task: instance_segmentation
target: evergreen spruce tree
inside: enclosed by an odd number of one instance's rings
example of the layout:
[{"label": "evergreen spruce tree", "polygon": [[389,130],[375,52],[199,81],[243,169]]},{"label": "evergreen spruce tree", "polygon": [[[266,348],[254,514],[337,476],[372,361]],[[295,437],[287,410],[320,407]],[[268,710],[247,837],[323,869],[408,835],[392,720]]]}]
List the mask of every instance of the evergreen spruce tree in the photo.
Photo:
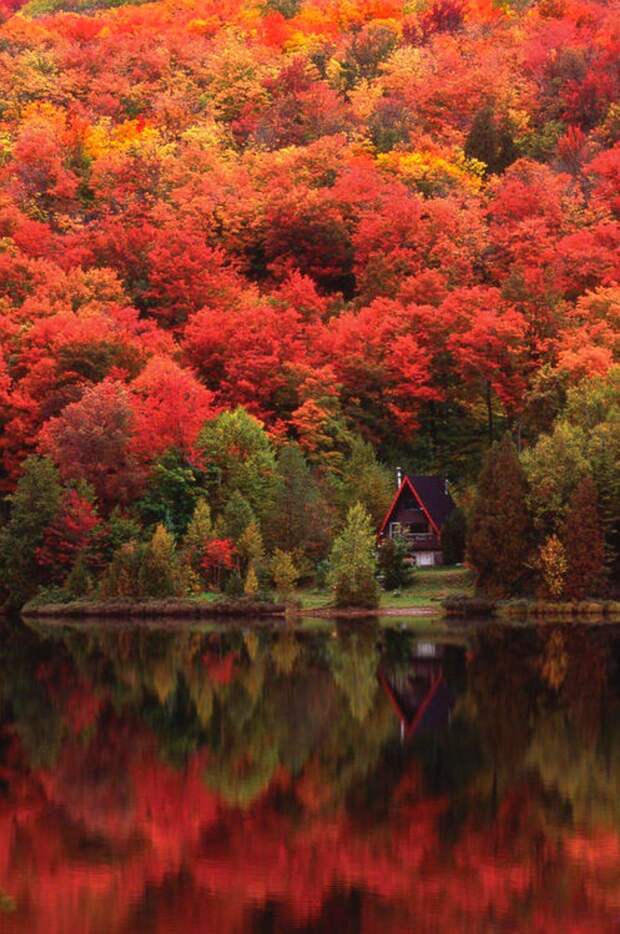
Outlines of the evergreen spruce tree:
[{"label": "evergreen spruce tree", "polygon": [[514,143],[510,126],[506,118],[497,118],[492,102],[487,102],[475,115],[470,131],[465,142],[464,152],[467,157],[476,159],[484,162],[487,168],[487,173],[497,174],[503,172],[519,155]]},{"label": "evergreen spruce tree", "polygon": [[264,560],[264,549],[263,540],[260,529],[256,521],[252,520],[246,527],[239,539],[238,544],[238,553],[242,561],[245,568],[253,567],[256,573],[260,568]]},{"label": "evergreen spruce tree", "polygon": [[144,554],[144,559],[140,573],[140,590],[143,597],[160,598],[178,595],[180,591],[178,562],[175,550],[174,538],[161,522],[156,528]]},{"label": "evergreen spruce tree", "polygon": [[199,497],[182,543],[182,552],[183,560],[188,563],[194,573],[200,575],[202,571],[202,564],[204,553],[205,543],[212,537],[213,529],[210,506],[204,497]]},{"label": "evergreen spruce tree", "polygon": [[299,572],[295,565],[291,554],[280,549],[276,549],[272,558],[271,565],[271,573],[278,596],[281,600],[286,601],[290,596],[299,577]]},{"label": "evergreen spruce tree", "polygon": [[131,540],[122,544],[116,551],[106,569],[100,583],[99,590],[100,596],[104,599],[139,599],[145,595],[142,591],[142,572],[148,546],[135,540]]},{"label": "evergreen spruce tree", "polygon": [[244,588],[244,593],[246,596],[255,597],[259,589],[258,579],[253,565],[250,565],[245,579]]},{"label": "evergreen spruce tree", "polygon": [[310,555],[325,554],[329,537],[329,514],[319,488],[310,470],[300,446],[296,444],[287,444],[281,450],[277,458],[276,482],[273,502],[266,516],[264,526],[266,540],[270,550],[277,548],[287,551],[303,552]]},{"label": "evergreen spruce tree", "polygon": [[605,538],[600,516],[599,503],[596,487],[591,477],[586,477],[579,482],[569,500],[565,519],[561,531],[561,540],[564,547],[567,565],[565,585],[565,593],[569,598],[578,599],[597,594],[600,590],[605,578]]},{"label": "evergreen spruce tree", "polygon": [[222,516],[222,525],[225,537],[237,544],[246,529],[256,518],[251,506],[247,499],[236,489],[226,503]]},{"label": "evergreen spruce tree", "polygon": [[200,493],[201,471],[190,463],[183,453],[172,447],[162,455],[152,467],[145,492],[142,498],[136,505],[137,511],[144,525],[152,529],[157,523],[163,523],[176,536],[180,536],[186,531]]},{"label": "evergreen spruce tree", "polygon": [[349,509],[345,526],[334,542],[330,556],[329,582],[334,591],[336,605],[343,607],[358,607],[373,608],[377,606],[379,601],[379,589],[376,577],[375,538],[372,520],[362,504],[357,503]]},{"label": "evergreen spruce tree", "polygon": [[1,585],[4,589],[9,603],[15,607],[21,606],[36,593],[38,587],[46,582],[46,573],[36,561],[36,551],[43,541],[45,531],[56,515],[60,507],[62,492],[57,470],[51,459],[32,456],[25,461],[22,475],[13,494],[8,498],[11,508],[9,520],[0,532],[0,559]]},{"label": "evergreen spruce tree", "polygon": [[507,434],[500,443],[493,446],[487,453],[479,479],[474,504],[467,531],[467,559],[477,573],[477,590],[492,596],[508,596],[519,591],[525,582],[529,549],[529,521],[526,498],[527,491],[526,480],[515,447]]},{"label": "evergreen spruce tree", "polygon": [[64,583],[64,589],[75,599],[86,596],[90,593],[93,587],[92,575],[90,574],[88,562],[84,552],[80,552],[77,556],[75,561]]},{"label": "evergreen spruce tree", "polygon": [[364,506],[371,518],[374,528],[378,528],[392,499],[393,493],[393,482],[389,471],[378,462],[373,446],[360,438],[355,438],[351,445],[351,455],[344,465],[339,499],[345,512],[353,503],[359,502]]}]

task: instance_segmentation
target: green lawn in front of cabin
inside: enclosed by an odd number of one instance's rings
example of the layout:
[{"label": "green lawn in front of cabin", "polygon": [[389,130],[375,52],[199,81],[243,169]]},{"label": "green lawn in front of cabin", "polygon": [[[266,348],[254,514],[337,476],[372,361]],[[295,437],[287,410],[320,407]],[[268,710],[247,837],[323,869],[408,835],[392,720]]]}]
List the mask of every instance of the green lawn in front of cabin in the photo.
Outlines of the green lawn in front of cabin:
[{"label": "green lawn in front of cabin", "polygon": [[[456,566],[448,567],[420,568],[414,570],[412,584],[399,592],[385,592],[381,593],[380,608],[397,608],[416,607],[440,604],[444,599],[457,594],[473,595],[473,576],[468,569]],[[295,596],[300,602],[303,609],[325,608],[331,606],[333,599],[331,591],[307,588],[297,590]]]}]

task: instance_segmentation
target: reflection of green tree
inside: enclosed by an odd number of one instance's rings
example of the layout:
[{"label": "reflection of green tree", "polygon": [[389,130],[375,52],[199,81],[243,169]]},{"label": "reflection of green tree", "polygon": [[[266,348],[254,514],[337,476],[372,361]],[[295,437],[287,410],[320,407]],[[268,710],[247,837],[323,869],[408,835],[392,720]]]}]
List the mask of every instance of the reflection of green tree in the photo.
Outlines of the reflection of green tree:
[{"label": "reflection of green tree", "polygon": [[190,664],[186,673],[187,683],[191,700],[192,700],[197,716],[202,726],[206,727],[210,721],[213,710],[214,698],[213,688],[205,672],[198,665]]},{"label": "reflection of green tree", "polygon": [[229,803],[245,807],[267,787],[278,764],[277,719],[265,715],[265,690],[257,695],[247,689],[238,681],[227,686],[218,697],[218,714],[210,734],[212,753],[205,776],[208,785],[222,795]]},{"label": "reflection of green tree", "polygon": [[232,755],[217,757],[206,770],[205,779],[210,788],[218,792],[228,803],[245,808],[250,804],[268,787],[278,764],[278,750],[272,739],[263,733],[256,733],[243,744],[243,749],[231,750]]},{"label": "reflection of green tree", "polygon": [[[54,647],[51,643],[41,641],[25,627],[18,625],[5,626],[0,652],[0,704],[5,719],[10,719],[23,745],[26,756],[32,767],[52,767],[57,759],[61,746],[64,729],[62,719],[54,704],[50,703],[47,687],[39,678],[33,676],[40,666],[52,659]],[[66,656],[61,652],[59,658],[56,652],[56,662],[62,662]]]},{"label": "reflection of green tree", "polygon": [[351,712],[348,705],[337,704],[331,721],[320,748],[321,771],[330,790],[332,805],[337,806],[347,799],[352,792],[356,793],[361,783],[368,783],[374,770],[383,765],[382,754],[387,742],[397,736],[397,722],[387,698],[381,695],[379,701],[368,714],[362,724]]},{"label": "reflection of green tree", "polygon": [[358,631],[342,633],[329,644],[329,664],[335,682],[346,696],[352,714],[360,723],[364,722],[372,708],[378,685],[377,678],[379,655],[377,648],[377,634],[373,628],[363,628]]},{"label": "reflection of green tree", "polygon": [[300,653],[300,647],[293,630],[287,630],[278,635],[272,646],[272,658],[277,671],[281,674],[286,675],[290,675],[294,669],[295,663]]},{"label": "reflection of green tree", "polygon": [[149,725],[158,738],[160,753],[163,760],[174,766],[180,767],[184,765],[191,754],[203,744],[204,734],[201,723],[197,715],[184,679],[179,679],[175,693],[169,696],[165,704],[156,703],[154,699],[144,701],[141,710],[142,719]]},{"label": "reflection of green tree", "polygon": [[615,828],[620,829],[620,730],[614,727],[612,735],[612,745],[604,754],[602,748],[583,746],[574,725],[562,710],[556,710],[538,721],[526,759],[527,765],[538,770],[546,790],[556,790],[564,801],[570,804],[574,823],[590,827],[599,825],[607,826],[611,823]]},{"label": "reflection of green tree", "polygon": [[546,788],[553,789],[570,805],[574,821],[587,825],[612,823],[620,829],[620,731],[617,726],[617,708],[604,702],[607,685],[609,635],[586,628],[561,627],[541,634],[545,662],[542,667],[545,674],[549,650],[558,643],[558,633],[561,633],[564,676],[554,695],[547,698],[534,724],[533,734],[526,761],[529,767],[536,767]]},{"label": "reflection of green tree", "polygon": [[499,777],[512,778],[516,767],[520,764],[529,743],[532,719],[540,690],[536,633],[529,631],[508,631],[493,626],[479,635],[474,658],[470,666],[468,700],[469,714],[476,721],[487,757]]}]

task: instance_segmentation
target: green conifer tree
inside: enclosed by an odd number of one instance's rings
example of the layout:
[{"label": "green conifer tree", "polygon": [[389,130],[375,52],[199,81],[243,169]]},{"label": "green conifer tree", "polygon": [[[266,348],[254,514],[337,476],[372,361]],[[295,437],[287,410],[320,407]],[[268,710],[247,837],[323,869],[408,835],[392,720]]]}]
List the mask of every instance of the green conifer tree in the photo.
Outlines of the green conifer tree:
[{"label": "green conifer tree", "polygon": [[605,538],[600,516],[599,503],[596,487],[591,477],[584,477],[576,487],[569,500],[565,519],[561,529],[561,538],[567,563],[565,586],[565,594],[573,599],[579,599],[599,593],[605,578]]},{"label": "green conifer tree", "polygon": [[46,582],[46,574],[36,561],[37,548],[42,544],[45,530],[55,517],[60,506],[62,492],[57,469],[50,459],[33,456],[26,460],[15,491],[8,499],[11,509],[9,519],[0,532],[0,561],[1,583],[9,603],[15,607],[21,606],[36,593],[38,587]]},{"label": "green conifer tree", "polygon": [[374,449],[371,444],[358,437],[353,439],[351,446],[351,453],[343,468],[342,481],[339,496],[340,504],[345,513],[351,505],[357,502],[361,503],[371,517],[374,528],[378,528],[393,497],[393,482],[389,471],[379,463]]},{"label": "green conifer tree", "polygon": [[497,174],[502,172],[519,156],[513,140],[512,130],[506,117],[498,118],[494,111],[493,102],[487,101],[475,115],[471,128],[466,140],[464,150],[467,157],[476,159],[484,162],[487,168],[487,173]]},{"label": "green conifer tree", "polygon": [[379,601],[379,589],[376,577],[375,538],[372,520],[362,504],[357,503],[349,509],[344,529],[334,541],[330,556],[329,582],[334,591],[336,605],[343,607],[361,607],[372,608],[377,606]]},{"label": "green conifer tree", "polygon": [[244,593],[246,596],[255,597],[258,591],[259,587],[258,579],[253,565],[250,565],[247,572],[244,587]]},{"label": "green conifer tree", "polygon": [[234,490],[227,501],[222,514],[223,526],[225,537],[230,539],[237,545],[249,524],[257,520],[249,502],[238,490]]},{"label": "green conifer tree", "polygon": [[262,565],[264,560],[264,548],[262,535],[259,527],[256,521],[252,520],[246,527],[239,538],[238,545],[238,553],[242,561],[245,568],[253,568],[256,573]]},{"label": "green conifer tree", "polygon": [[265,537],[270,550],[277,548],[287,551],[302,552],[314,557],[324,555],[327,549],[329,537],[330,513],[299,445],[287,444],[280,451],[277,461],[276,481],[273,503],[266,516],[264,524]]},{"label": "green conifer tree", "polygon": [[196,574],[201,574],[205,543],[212,537],[213,529],[210,506],[204,497],[200,497],[197,502],[182,543],[182,557]]},{"label": "green conifer tree", "polygon": [[518,592],[526,580],[527,564],[530,547],[526,480],[515,447],[507,434],[503,440],[488,451],[478,482],[476,494],[467,532],[467,559],[477,574],[477,590],[492,596],[506,596]]},{"label": "green conifer tree", "polygon": [[291,554],[280,549],[276,549],[272,558],[271,565],[271,572],[275,587],[279,598],[286,602],[290,597],[299,577],[299,572],[295,565]]},{"label": "green conifer tree", "polygon": [[158,524],[146,549],[140,575],[140,590],[142,595],[148,598],[161,598],[178,595],[180,591],[180,581],[178,564],[173,536],[162,523]]}]

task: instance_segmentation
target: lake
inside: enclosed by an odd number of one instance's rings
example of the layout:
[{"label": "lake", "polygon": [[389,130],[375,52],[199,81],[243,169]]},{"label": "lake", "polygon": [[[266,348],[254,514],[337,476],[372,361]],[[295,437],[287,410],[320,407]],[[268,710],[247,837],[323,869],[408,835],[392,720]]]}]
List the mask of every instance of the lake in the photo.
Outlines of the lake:
[{"label": "lake", "polygon": [[289,934],[405,934],[409,932],[618,932],[620,921],[620,630],[575,625],[509,628],[491,624],[435,631],[359,624],[304,631],[266,625],[221,631],[13,625],[3,629],[0,653],[1,738],[0,743],[0,931],[4,934]]}]

